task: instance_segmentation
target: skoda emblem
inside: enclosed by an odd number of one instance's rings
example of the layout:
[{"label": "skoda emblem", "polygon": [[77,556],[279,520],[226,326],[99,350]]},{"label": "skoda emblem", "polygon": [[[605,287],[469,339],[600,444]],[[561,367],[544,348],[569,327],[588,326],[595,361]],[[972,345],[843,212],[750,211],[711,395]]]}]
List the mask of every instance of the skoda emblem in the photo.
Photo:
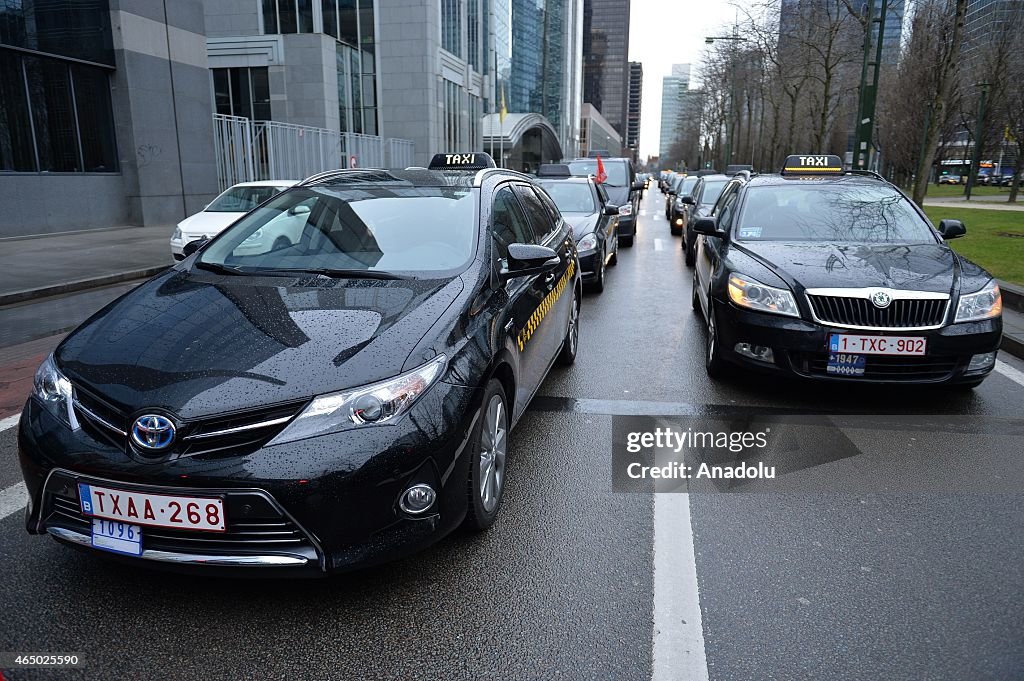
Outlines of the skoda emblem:
[{"label": "skoda emblem", "polygon": [[131,439],[135,444],[144,449],[154,451],[166,449],[173,443],[175,436],[175,426],[171,420],[161,415],[147,414],[136,419],[131,430]]},{"label": "skoda emblem", "polygon": [[872,293],[870,297],[871,302],[878,308],[883,309],[889,306],[892,301],[892,297],[886,291],[877,291]]}]

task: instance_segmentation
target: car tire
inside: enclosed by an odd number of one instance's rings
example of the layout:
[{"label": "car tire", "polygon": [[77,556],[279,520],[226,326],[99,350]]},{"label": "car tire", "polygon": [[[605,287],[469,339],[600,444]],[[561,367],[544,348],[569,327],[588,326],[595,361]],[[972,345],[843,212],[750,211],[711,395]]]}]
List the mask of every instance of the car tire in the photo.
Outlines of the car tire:
[{"label": "car tire", "polygon": [[590,285],[591,290],[596,293],[603,293],[605,286],[605,258],[603,252],[597,252],[597,267],[594,280]]},{"label": "car tire", "polygon": [[618,241],[618,237],[614,241],[614,249],[608,262],[608,266],[615,266],[617,263]]},{"label": "car tire", "polygon": [[284,236],[278,236],[273,243],[272,250],[277,250],[290,247],[292,246],[292,242],[288,238]]},{"label": "car tire", "polygon": [[633,246],[634,240],[634,235],[629,235],[627,236],[618,236],[619,245],[628,248]]},{"label": "car tire", "polygon": [[563,366],[570,366],[575,362],[577,353],[578,345],[579,315],[581,300],[574,286],[572,293],[573,297],[569,320],[561,349],[557,358],[558,363]]},{"label": "car tire", "polygon": [[720,342],[713,304],[713,300],[709,292],[708,299],[708,306],[706,318],[705,366],[707,375],[714,380],[724,377],[727,367],[721,353]]},{"label": "car tire", "polygon": [[698,293],[698,281],[696,269],[694,269],[693,272],[691,292],[691,305],[694,312],[699,315],[701,314],[700,300]]},{"label": "car tire", "polygon": [[685,244],[684,261],[687,266],[691,267],[695,267],[695,247],[694,243],[695,235],[689,234],[692,238]]},{"label": "car tire", "polygon": [[469,531],[479,532],[488,529],[495,521],[502,504],[506,470],[509,427],[508,399],[500,382],[492,378],[486,387],[479,417],[471,439],[473,446],[470,452],[469,474],[467,484],[467,512],[463,525]]}]

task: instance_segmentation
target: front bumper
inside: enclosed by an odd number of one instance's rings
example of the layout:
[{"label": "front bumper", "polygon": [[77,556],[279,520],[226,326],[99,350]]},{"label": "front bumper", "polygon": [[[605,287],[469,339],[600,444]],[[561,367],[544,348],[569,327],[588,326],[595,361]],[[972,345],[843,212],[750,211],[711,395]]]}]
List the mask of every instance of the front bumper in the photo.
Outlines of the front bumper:
[{"label": "front bumper", "polygon": [[[928,331],[862,331],[829,326],[789,317],[743,310],[727,302],[717,300],[715,310],[721,351],[725,360],[757,371],[788,374],[814,380],[843,381],[855,383],[939,383],[950,384],[975,382],[990,373],[994,365],[980,371],[965,373],[972,355],[997,351],[1003,330],[1001,318],[951,325]],[[927,339],[927,355],[918,357],[868,355],[864,376],[844,376],[827,373],[829,335],[836,333],[889,336],[919,336]],[[770,363],[753,359],[734,350],[739,342],[772,348],[774,361]]]},{"label": "front bumper", "polygon": [[618,234],[620,237],[625,236],[631,236],[635,234],[636,230],[636,217],[635,212],[629,215],[621,215],[620,213],[618,224]]},{"label": "front bumper", "polygon": [[584,251],[578,251],[579,270],[581,275],[581,280],[585,283],[593,282],[596,278],[599,264],[599,252],[595,249]]},{"label": "front bumper", "polygon": [[[62,542],[91,550],[90,520],[80,513],[77,481],[89,481],[100,486],[168,494],[224,497],[228,532],[221,534],[143,527],[143,557],[118,556],[122,560],[186,571],[252,573],[252,568],[313,575],[365,567],[408,555],[433,543],[461,524],[466,512],[469,455],[465,452],[483,391],[439,382],[423,395],[413,408],[394,424],[364,427],[280,445],[264,446],[242,457],[212,454],[178,458],[162,463],[144,463],[125,451],[90,436],[86,429],[71,431],[32,398],[27,402],[18,430],[19,459],[30,497],[25,526],[31,534],[47,533]],[[438,492],[436,504],[423,514],[414,517],[398,509],[398,498],[411,484],[428,483]]]}]

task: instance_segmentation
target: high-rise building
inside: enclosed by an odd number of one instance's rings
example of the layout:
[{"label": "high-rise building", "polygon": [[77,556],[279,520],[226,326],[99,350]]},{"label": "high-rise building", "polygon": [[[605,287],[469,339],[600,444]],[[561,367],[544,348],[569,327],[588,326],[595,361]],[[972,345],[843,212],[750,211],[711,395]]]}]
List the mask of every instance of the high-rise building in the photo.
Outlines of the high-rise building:
[{"label": "high-rise building", "polygon": [[626,137],[629,81],[628,55],[629,49],[630,0],[584,0],[583,19],[583,100],[595,106],[622,136]]},{"label": "high-rise building", "polygon": [[677,141],[680,128],[680,118],[683,112],[683,103],[689,90],[691,64],[674,64],[670,75],[663,78],[662,85],[661,116],[660,127],[659,156],[663,158],[667,157],[672,146]]},{"label": "high-rise building", "polygon": [[626,147],[632,150],[634,159],[638,158],[639,139],[641,119],[643,75],[643,65],[639,62],[629,62],[629,78],[626,133],[625,137]]},{"label": "high-rise building", "polygon": [[964,28],[964,40],[962,48],[965,57],[971,57],[986,45],[990,45],[994,36],[1007,27],[1012,28],[1019,25],[1024,6],[1021,0],[969,0]]}]

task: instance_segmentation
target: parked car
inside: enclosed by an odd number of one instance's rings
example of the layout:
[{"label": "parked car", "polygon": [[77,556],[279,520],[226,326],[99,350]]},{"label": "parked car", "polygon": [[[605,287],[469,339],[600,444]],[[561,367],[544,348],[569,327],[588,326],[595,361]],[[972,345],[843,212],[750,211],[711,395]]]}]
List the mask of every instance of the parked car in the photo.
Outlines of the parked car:
[{"label": "parked car", "polygon": [[685,264],[689,266],[693,265],[695,261],[697,235],[692,228],[699,218],[709,215],[720,195],[728,182],[731,178],[724,174],[708,174],[700,177],[688,196],[684,196],[682,200],[689,206],[688,221],[686,228],[683,232],[684,237],[681,245],[684,251]]},{"label": "parked car", "polygon": [[[272,197],[290,187],[298,184],[298,180],[276,180],[239,183],[229,188],[218,196],[200,212],[186,218],[178,223],[170,241],[172,257],[176,260],[183,260],[185,256],[183,252],[184,246],[190,242],[214,237],[247,213]],[[253,242],[252,247],[262,247],[262,243]],[[282,222],[278,227],[286,227]]]},{"label": "parked car", "polygon": [[[619,207],[619,223],[618,228],[619,242],[622,246],[629,247],[633,245],[636,229],[636,217],[638,212],[642,185],[637,179],[630,158],[602,158],[601,161],[607,177],[603,183],[611,203]],[[597,158],[580,158],[566,163],[574,176],[597,176]]]},{"label": "parked car", "polygon": [[952,184],[953,185],[957,185],[961,184],[961,177],[958,175],[953,175],[948,174],[942,175],[938,178],[937,184],[942,185]]},{"label": "parked car", "polygon": [[686,203],[685,198],[691,196],[693,190],[696,186],[699,178],[693,175],[680,178],[671,190],[669,208],[667,216],[672,236],[678,236],[686,229],[689,223],[691,204]]}]

